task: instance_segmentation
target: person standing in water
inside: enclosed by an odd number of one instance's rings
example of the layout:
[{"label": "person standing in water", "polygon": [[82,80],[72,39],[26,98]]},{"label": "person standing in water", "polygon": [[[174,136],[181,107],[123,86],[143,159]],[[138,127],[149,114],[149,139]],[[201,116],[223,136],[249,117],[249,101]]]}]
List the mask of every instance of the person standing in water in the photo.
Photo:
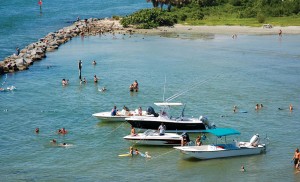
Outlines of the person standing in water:
[{"label": "person standing in water", "polygon": [[40,8],[40,14],[42,11],[42,0],[39,0],[38,3],[38,4]]},{"label": "person standing in water", "polygon": [[94,83],[97,83],[98,81],[98,79],[96,75],[94,75]]},{"label": "person standing in water", "polygon": [[82,61],[80,59],[78,63],[79,75],[79,79],[81,79],[81,73],[82,65]]},{"label": "person standing in water", "polygon": [[294,111],[293,110],[293,105],[291,104],[290,103],[289,108],[290,112]]},{"label": "person standing in water", "polygon": [[280,29],[278,34],[280,38],[281,36],[282,38],[282,30]]},{"label": "person standing in water", "polygon": [[297,168],[298,166],[299,158],[300,152],[299,154],[299,149],[297,148],[294,153],[293,159],[294,163],[294,167]]}]

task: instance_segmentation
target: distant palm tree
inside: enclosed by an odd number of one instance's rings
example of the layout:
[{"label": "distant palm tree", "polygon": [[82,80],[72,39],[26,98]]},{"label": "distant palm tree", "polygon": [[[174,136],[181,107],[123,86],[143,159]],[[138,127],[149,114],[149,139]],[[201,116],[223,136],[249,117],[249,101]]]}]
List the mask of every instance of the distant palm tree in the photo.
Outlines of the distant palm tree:
[{"label": "distant palm tree", "polygon": [[152,2],[153,6],[153,7],[157,7],[160,6],[162,10],[163,8],[164,7],[162,6],[167,5],[168,12],[169,11],[171,11],[171,7],[174,6],[180,7],[186,4],[188,4],[192,1],[190,0],[145,0],[148,2]]}]

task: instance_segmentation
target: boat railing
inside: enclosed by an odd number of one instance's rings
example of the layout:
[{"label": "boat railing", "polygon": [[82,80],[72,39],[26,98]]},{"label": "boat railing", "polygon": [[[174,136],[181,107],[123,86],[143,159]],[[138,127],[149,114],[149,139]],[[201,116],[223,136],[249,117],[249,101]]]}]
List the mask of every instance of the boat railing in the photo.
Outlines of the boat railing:
[{"label": "boat railing", "polygon": [[149,129],[144,132],[144,134],[147,136],[152,135],[157,132],[156,131],[156,130]]}]

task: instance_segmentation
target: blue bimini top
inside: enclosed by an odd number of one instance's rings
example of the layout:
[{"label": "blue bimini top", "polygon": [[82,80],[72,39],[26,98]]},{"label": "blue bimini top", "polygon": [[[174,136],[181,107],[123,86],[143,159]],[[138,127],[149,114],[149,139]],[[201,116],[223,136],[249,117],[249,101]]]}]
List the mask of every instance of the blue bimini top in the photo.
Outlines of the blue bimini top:
[{"label": "blue bimini top", "polygon": [[238,131],[234,129],[230,128],[214,128],[216,129],[211,129],[200,131],[203,133],[210,133],[218,137],[226,136],[231,135],[238,135],[242,134]]}]

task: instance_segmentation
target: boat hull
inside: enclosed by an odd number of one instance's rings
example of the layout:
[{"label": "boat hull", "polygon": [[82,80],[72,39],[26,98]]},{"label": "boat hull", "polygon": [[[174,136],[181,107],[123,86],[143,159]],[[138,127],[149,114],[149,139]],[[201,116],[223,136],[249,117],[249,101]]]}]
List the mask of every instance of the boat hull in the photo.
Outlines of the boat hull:
[{"label": "boat hull", "polygon": [[124,119],[132,116],[139,117],[137,118],[142,117],[153,117],[153,115],[148,115],[147,116],[146,111],[141,112],[144,114],[141,116],[139,116],[137,111],[132,111],[131,110],[130,115],[123,115],[119,113],[117,114],[119,115],[111,116],[111,112],[101,112],[92,114],[93,117],[95,117],[101,121],[108,122],[108,121],[113,122],[121,122],[126,120]]},{"label": "boat hull", "polygon": [[158,120],[160,119],[155,120],[151,119],[147,119],[139,120],[135,118],[134,119],[130,118],[126,118],[126,121],[136,128],[147,129],[152,129],[157,130],[161,123],[165,123],[164,124],[166,127],[166,131],[173,132],[198,132],[206,129],[205,124],[200,121],[201,122],[197,122],[191,121],[193,122],[185,121],[179,121],[173,120],[175,121],[165,120]]},{"label": "boat hull", "polygon": [[113,122],[120,121],[125,121],[126,116],[111,116],[110,112],[103,112],[99,113],[96,113],[91,116],[93,116],[102,121],[115,121]]},{"label": "boat hull", "polygon": [[168,146],[180,146],[181,144],[181,140],[163,139],[159,140],[161,139],[125,139],[128,140],[138,145],[151,145]]},{"label": "boat hull", "polygon": [[219,148],[215,146],[212,146],[216,148],[215,149],[211,149],[203,148],[207,146],[195,146],[191,147],[187,146],[181,147],[173,147],[188,155],[192,157],[204,160],[206,159],[210,159],[223,158],[240,156],[255,155],[265,152],[266,148],[264,145],[260,145],[256,147],[238,147],[230,149],[227,149]]},{"label": "boat hull", "polygon": [[171,146],[177,146],[181,145],[182,136],[175,133],[164,133],[166,134],[161,136],[157,133],[152,133],[149,135],[145,133],[140,133],[134,136],[130,135],[123,137],[125,139],[131,142],[135,143],[135,145],[154,145]]}]

